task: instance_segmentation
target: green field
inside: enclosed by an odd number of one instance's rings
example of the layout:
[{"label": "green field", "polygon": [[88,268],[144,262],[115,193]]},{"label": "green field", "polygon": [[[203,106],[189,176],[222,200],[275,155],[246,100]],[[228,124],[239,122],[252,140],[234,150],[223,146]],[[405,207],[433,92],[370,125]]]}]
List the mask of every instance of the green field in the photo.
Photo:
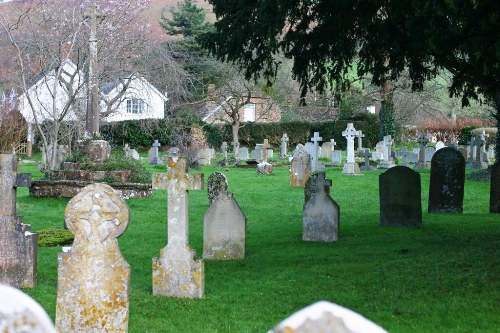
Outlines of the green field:
[{"label": "green field", "polygon": [[[205,182],[211,172],[220,170],[227,176],[230,189],[247,217],[247,259],[239,261],[205,261],[205,297],[199,300],[177,299],[152,296],[152,257],[157,257],[166,243],[166,191],[155,191],[153,198],[127,200],[131,215],[130,225],[119,241],[122,253],[131,266],[130,307],[129,332],[265,332],[296,311],[319,300],[326,300],[354,310],[391,332],[498,332],[500,328],[499,306],[500,302],[500,215],[489,214],[489,183],[466,181],[464,214],[426,214],[430,172],[421,172],[422,187],[423,226],[419,228],[379,227],[378,171],[366,172],[361,176],[342,176],[340,168],[327,168],[327,177],[333,180],[331,195],[340,206],[340,239],[332,244],[301,241],[302,225],[303,189],[289,188],[289,172],[287,167],[276,167],[272,175],[262,176],[252,169],[205,167],[199,171],[205,173]],[[49,228],[62,228],[67,199],[30,199],[27,189],[18,190],[18,213],[36,231]],[[38,285],[34,290],[25,290],[43,306],[53,319],[55,314],[57,282],[57,256],[61,246],[38,248]],[[208,207],[206,190],[190,192],[190,243],[200,258],[202,251],[203,216]],[[34,164],[21,164],[21,171],[30,171],[41,177]]]}]

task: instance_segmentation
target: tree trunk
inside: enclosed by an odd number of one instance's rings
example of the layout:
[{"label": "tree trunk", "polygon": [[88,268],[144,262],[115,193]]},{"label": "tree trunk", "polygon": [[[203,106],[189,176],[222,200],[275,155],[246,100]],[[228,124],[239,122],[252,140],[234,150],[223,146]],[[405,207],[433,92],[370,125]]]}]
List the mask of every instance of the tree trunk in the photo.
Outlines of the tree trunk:
[{"label": "tree trunk", "polygon": [[393,97],[393,91],[392,82],[388,79],[383,82],[380,88],[381,95],[382,99],[381,104],[381,108],[379,113],[380,127],[379,135],[381,141],[385,135],[390,135],[395,139],[395,117]]},{"label": "tree trunk", "polygon": [[239,159],[239,132],[240,123],[239,120],[233,120],[232,123],[232,133],[233,143],[238,143],[237,145],[235,145],[233,144],[233,155],[236,163],[238,163]]},{"label": "tree trunk", "polygon": [[494,106],[495,108],[495,112],[494,117],[496,121],[497,133],[496,132],[495,143],[495,162],[498,163],[500,162],[500,89],[497,89],[495,96]]}]

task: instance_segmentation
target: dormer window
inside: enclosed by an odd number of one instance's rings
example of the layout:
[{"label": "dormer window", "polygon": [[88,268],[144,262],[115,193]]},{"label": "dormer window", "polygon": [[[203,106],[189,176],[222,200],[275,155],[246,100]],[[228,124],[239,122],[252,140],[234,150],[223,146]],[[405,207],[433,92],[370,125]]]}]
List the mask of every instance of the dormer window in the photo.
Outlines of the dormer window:
[{"label": "dormer window", "polygon": [[126,100],[127,113],[130,114],[143,114],[145,110],[145,104],[143,100],[134,98],[131,98]]}]

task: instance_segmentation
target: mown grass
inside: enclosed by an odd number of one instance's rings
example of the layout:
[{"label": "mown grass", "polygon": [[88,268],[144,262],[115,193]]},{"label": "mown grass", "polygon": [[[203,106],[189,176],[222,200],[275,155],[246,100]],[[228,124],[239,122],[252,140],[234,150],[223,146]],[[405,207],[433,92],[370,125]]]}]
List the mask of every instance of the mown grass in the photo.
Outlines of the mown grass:
[{"label": "mown grass", "polygon": [[[327,168],[327,177],[333,180],[331,194],[340,206],[340,240],[334,243],[302,242],[302,224],[303,189],[289,188],[288,167],[275,168],[273,175],[263,176],[250,169],[203,167],[206,179],[212,171],[221,171],[227,176],[230,189],[247,217],[247,259],[239,261],[205,261],[205,297],[200,300],[153,297],[151,283],[152,257],[157,257],[166,243],[166,191],[155,191],[153,198],[127,200],[132,217],[127,231],[119,239],[120,249],[131,267],[130,308],[129,332],[265,332],[294,312],[316,301],[327,300],[352,309],[392,332],[497,332],[500,326],[498,307],[500,303],[499,255],[500,215],[488,214],[489,184],[466,181],[464,213],[460,215],[446,214],[427,214],[429,171],[421,172],[422,187],[423,226],[419,228],[379,227],[378,171],[366,172],[361,177],[343,176],[340,168]],[[50,228],[62,228],[67,199],[35,199],[29,197],[27,189],[18,189],[18,212],[35,231]],[[39,248],[38,287],[26,291],[43,305],[53,319],[55,314],[57,282],[57,255],[61,246]],[[190,243],[200,258],[202,251],[203,216],[208,207],[206,190],[190,192]],[[30,164],[22,164],[21,171],[34,169]],[[149,167],[151,171],[164,171],[164,167]]]}]

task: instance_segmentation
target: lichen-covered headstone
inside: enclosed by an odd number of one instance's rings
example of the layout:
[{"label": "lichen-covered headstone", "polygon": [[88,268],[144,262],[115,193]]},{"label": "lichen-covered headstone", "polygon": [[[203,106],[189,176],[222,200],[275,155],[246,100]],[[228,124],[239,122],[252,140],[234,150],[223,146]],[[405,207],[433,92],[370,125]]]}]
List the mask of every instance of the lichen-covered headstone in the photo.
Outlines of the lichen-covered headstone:
[{"label": "lichen-covered headstone", "polygon": [[49,317],[43,308],[29,296],[17,289],[6,285],[0,285],[0,333],[57,333]]},{"label": "lichen-covered headstone", "polygon": [[310,177],[305,188],[305,203],[303,211],[303,234],[302,239],[306,241],[315,241],[332,242],[338,240],[339,224],[339,214],[340,210],[338,204],[329,196],[329,189],[331,185],[331,180],[326,180],[324,172],[320,172]]},{"label": "lichen-covered headstone", "polygon": [[36,286],[37,278],[37,235],[30,232],[30,225],[24,224],[22,217],[16,215],[16,188],[20,186],[29,187],[31,182],[31,176],[27,174],[16,174],[16,168],[17,164],[16,156],[7,154],[0,154],[0,283],[6,284],[18,288],[32,288]]},{"label": "lichen-covered headstone", "polygon": [[322,301],[313,304],[297,312],[279,324],[272,330],[267,333],[325,333],[329,332],[334,333],[388,333],[384,329],[353,311],[330,302]]},{"label": "lichen-covered headstone", "polygon": [[167,212],[168,222],[168,243],[160,252],[160,258],[153,258],[153,296],[166,296],[186,298],[202,298],[204,293],[204,265],[203,260],[196,260],[194,250],[190,248],[188,243],[189,237],[188,205],[189,201],[188,190],[203,190],[203,174],[188,174],[187,160],[169,151],[167,179],[166,183],[168,196],[167,202],[168,206]]},{"label": "lichen-covered headstone", "polygon": [[428,213],[461,213],[463,210],[464,186],[465,176],[465,160],[460,152],[450,147],[445,147],[436,152],[433,156],[431,163],[431,170],[429,191],[428,208]]},{"label": "lichen-covered headstone", "polygon": [[121,254],[117,239],[125,230],[129,223],[129,211],[127,206],[114,189],[105,184],[96,183],[87,186],[78,194],[70,200],[65,211],[65,222],[68,228],[75,236],[73,244],[69,251],[60,253],[58,259],[58,282],[56,316],[56,327],[59,332],[69,333],[76,332],[128,332],[130,267]]},{"label": "lichen-covered headstone", "polygon": [[307,181],[311,175],[311,161],[310,154],[307,152],[302,144],[297,145],[297,146],[291,161],[290,170],[290,187],[304,187]]},{"label": "lichen-covered headstone", "polygon": [[204,217],[204,240],[203,259],[217,259],[221,260],[234,259],[245,259],[246,227],[246,218],[231,192],[221,191],[217,196],[209,208]]},{"label": "lichen-covered headstone", "polygon": [[420,174],[404,166],[396,166],[379,175],[380,216],[380,224],[383,226],[420,226],[422,223],[421,190]]},{"label": "lichen-covered headstone", "polygon": [[500,162],[496,162],[496,163],[492,165],[491,170],[490,193],[490,213],[500,213]]},{"label": "lichen-covered headstone", "polygon": [[224,174],[223,174],[219,172],[214,172],[208,177],[207,184],[208,202],[211,206],[213,202],[221,192],[227,191],[228,188],[227,179]]}]

